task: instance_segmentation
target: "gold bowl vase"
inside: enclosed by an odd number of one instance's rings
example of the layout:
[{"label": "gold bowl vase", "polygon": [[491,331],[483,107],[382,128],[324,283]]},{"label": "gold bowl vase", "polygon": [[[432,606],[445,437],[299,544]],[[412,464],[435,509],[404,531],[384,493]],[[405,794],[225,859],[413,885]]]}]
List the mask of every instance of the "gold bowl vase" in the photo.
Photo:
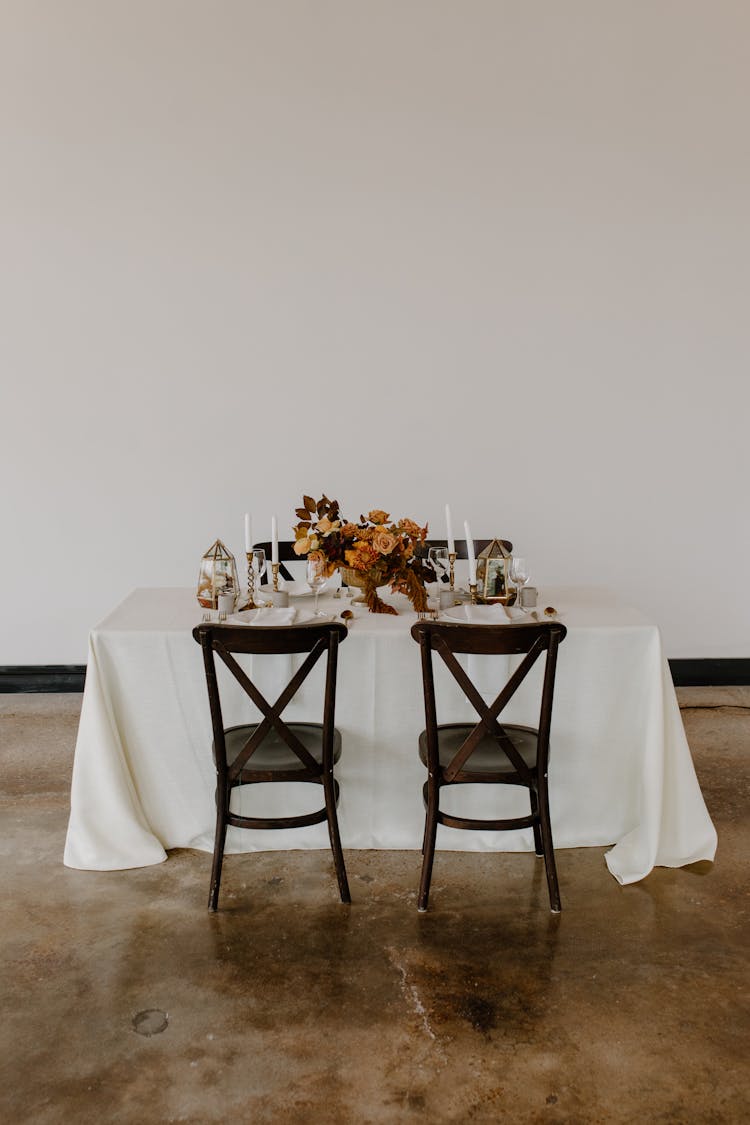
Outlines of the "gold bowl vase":
[{"label": "gold bowl vase", "polygon": [[[367,588],[367,577],[365,572],[348,567],[340,567],[340,571],[343,583],[348,586],[363,591]],[[361,592],[358,596],[352,598],[352,604],[366,604],[366,599]]]}]

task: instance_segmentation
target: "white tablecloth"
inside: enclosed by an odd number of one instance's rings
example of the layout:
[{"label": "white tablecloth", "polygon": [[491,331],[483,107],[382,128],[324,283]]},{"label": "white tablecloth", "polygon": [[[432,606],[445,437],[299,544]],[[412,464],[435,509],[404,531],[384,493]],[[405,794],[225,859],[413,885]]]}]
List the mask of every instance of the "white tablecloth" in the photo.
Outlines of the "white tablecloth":
[{"label": "white tablecloth", "polygon": [[[603,590],[563,588],[542,590],[542,604],[555,604],[569,633],[559,653],[551,742],[550,798],[556,848],[615,844],[605,857],[611,873],[623,884],[644,878],[654,865],[678,866],[715,856],[716,835],[698,786],[658,628]],[[185,847],[212,850],[215,778],[211,754],[211,727],[201,652],[190,633],[202,614],[190,589],[137,589],[91,633],[86,681],[74,765],[65,865],[82,869],[121,869],[163,862],[166,849]],[[423,830],[422,786],[426,775],[417,755],[417,739],[424,722],[419,649],[408,633],[415,618],[406,599],[394,598],[400,616],[373,615],[360,611],[340,651],[336,723],[342,733],[340,824],[344,848],[419,849]],[[444,794],[444,807],[491,816],[527,812],[527,794],[512,787],[470,787]],[[323,825],[277,832],[230,829],[227,851],[328,847],[327,828]],[[531,830],[508,833],[461,832],[440,826],[437,847],[462,850],[531,850]],[[285,812],[318,808],[318,790],[299,784],[288,807],[289,786],[263,786],[237,794],[245,812],[283,807]],[[439,676],[439,721],[472,720],[474,713],[444,668]],[[535,722],[538,713],[536,669],[504,714],[508,721]],[[286,715],[319,719],[322,669],[316,669]],[[292,657],[257,659],[255,673],[270,696],[289,677]],[[495,696],[508,658],[472,658],[472,671],[489,699]],[[239,687],[228,677],[225,722],[241,722],[256,714]],[[338,612],[347,604],[327,597],[320,606]]]}]

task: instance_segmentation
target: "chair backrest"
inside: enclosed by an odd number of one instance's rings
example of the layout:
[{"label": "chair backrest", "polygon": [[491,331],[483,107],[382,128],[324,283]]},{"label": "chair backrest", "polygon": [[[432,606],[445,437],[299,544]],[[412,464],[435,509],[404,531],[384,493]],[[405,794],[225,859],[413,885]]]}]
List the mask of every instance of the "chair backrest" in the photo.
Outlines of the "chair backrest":
[{"label": "chair backrest", "polygon": [[[278,540],[279,575],[288,581],[294,581],[293,575],[284,564],[291,561],[304,562],[304,556],[298,556],[293,551],[294,541]],[[266,583],[271,581],[271,561],[272,545],[270,541],[254,543],[254,547],[265,551],[267,562],[267,574],[265,578]]]},{"label": "chair backrest", "polygon": [[[485,735],[494,735],[517,771],[523,775],[529,770],[497,721],[500,715],[542,653],[546,654],[538,727],[538,747],[537,770],[545,772],[549,750],[549,739],[558,646],[566,636],[566,627],[557,621],[534,624],[489,626],[421,621],[412,626],[411,635],[420,645],[422,664],[429,769],[439,770],[437,715],[432,653],[438,653],[478,715],[479,721],[443,773],[448,782],[461,771]],[[506,682],[493,702],[488,705],[456,658],[456,654],[497,655],[524,654],[524,658]]]},{"label": "chair backrest", "polygon": [[[305,560],[305,555],[295,555],[295,540],[287,539],[279,539],[279,574],[290,581],[294,579],[288,567],[284,566],[284,562],[299,562]],[[455,548],[455,557],[462,559],[468,559],[469,555],[466,538],[454,540]],[[423,545],[425,555],[430,547],[448,547],[448,539],[426,539]],[[262,548],[265,552],[265,557],[268,561],[270,575],[271,557],[271,541],[260,543],[254,543],[253,546]],[[475,552],[479,555],[493,540],[489,539],[475,539]],[[508,539],[500,539],[507,552],[513,553],[513,543]]]},{"label": "chair backrest", "polygon": [[[468,559],[467,541],[463,539],[456,539],[454,543],[456,550],[456,555],[458,559]],[[425,541],[424,547],[426,552],[431,547],[447,547],[448,543],[447,539],[441,539],[431,538]],[[493,541],[489,539],[474,540],[475,554],[478,556],[480,552],[486,548]],[[512,542],[505,540],[501,540],[507,551],[512,554],[513,546]]]},{"label": "chair backrest", "polygon": [[[294,577],[284,564],[293,561],[304,561],[304,556],[297,556],[293,549],[295,541],[283,541],[278,542],[279,554],[279,575],[285,579],[292,581]],[[423,544],[423,552],[426,557],[429,547],[448,547],[447,539],[439,539],[431,538]],[[455,541],[456,554],[458,559],[468,559],[468,554],[466,540],[459,539]],[[257,542],[254,547],[265,550],[270,575],[271,541]],[[475,551],[477,555],[490,544],[491,540],[487,539],[475,540]],[[512,553],[513,545],[511,541],[501,540],[508,552]],[[270,582],[270,577],[265,580]]]},{"label": "chair backrest", "polygon": [[[327,657],[323,715],[323,768],[330,768],[333,743],[338,644],[348,636],[346,626],[335,621],[308,625],[276,627],[237,626],[202,624],[193,629],[193,637],[202,647],[211,714],[217,770],[222,780],[226,780],[227,772],[225,739],[220,693],[216,672],[215,655],[220,658],[263,716],[255,731],[229,770],[230,781],[237,777],[267,734],[274,729],[300,760],[303,765],[317,772],[317,765],[307,749],[280,716],[323,654]],[[245,671],[234,658],[234,654],[274,655],[304,653],[308,655],[273,704],[269,703]]]}]

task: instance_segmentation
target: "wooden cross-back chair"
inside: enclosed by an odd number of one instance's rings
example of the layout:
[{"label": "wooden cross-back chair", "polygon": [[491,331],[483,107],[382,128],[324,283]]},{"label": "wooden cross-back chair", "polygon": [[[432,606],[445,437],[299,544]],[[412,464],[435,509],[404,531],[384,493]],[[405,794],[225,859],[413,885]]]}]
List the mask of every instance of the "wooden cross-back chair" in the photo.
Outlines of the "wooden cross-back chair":
[{"label": "wooden cross-back chair", "polygon": [[[426,809],[422,870],[417,909],[427,910],[438,823],[457,829],[503,831],[532,828],[536,855],[544,857],[552,913],[559,913],[561,909],[549,812],[548,789],[549,739],[558,646],[566,636],[566,629],[560,622],[494,626],[453,624],[427,621],[415,624],[410,632],[421,648],[426,727],[419,738],[419,755],[429,774],[423,790]],[[481,783],[524,786],[529,792],[530,815],[501,819],[472,819],[448,814],[439,809],[440,790],[446,786]],[[483,655],[522,654],[524,658],[491,704],[487,704],[456,657],[457,653]],[[438,724],[432,652],[438,654],[479,716],[476,723]],[[546,655],[538,727],[498,722],[498,718],[542,653]]]},{"label": "wooden cross-back chair", "polygon": [[[334,765],[341,756],[341,736],[334,724],[338,645],[348,634],[343,623],[326,622],[301,626],[265,627],[202,624],[193,629],[193,637],[202,647],[213,731],[213,751],[217,778],[215,839],[208,909],[217,910],[227,825],[250,829],[279,829],[310,826],[326,820],[342,903],[351,902],[339,832],[336,810],[340,787],[334,776]],[[311,813],[285,817],[244,816],[229,810],[232,790],[241,785],[306,781],[323,787],[325,806]],[[273,704],[268,701],[235,658],[234,654],[276,655],[274,654],[308,654]],[[327,659],[322,723],[285,721],[281,715],[321,657]],[[259,722],[224,728],[216,664],[217,655],[263,715]]]}]

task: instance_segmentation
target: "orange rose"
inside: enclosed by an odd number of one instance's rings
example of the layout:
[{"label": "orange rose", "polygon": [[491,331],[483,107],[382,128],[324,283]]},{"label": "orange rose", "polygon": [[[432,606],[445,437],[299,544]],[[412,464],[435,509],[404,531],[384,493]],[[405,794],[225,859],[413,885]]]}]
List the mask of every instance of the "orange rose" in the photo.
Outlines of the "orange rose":
[{"label": "orange rose", "polygon": [[297,539],[293,546],[294,553],[297,555],[304,555],[317,550],[320,546],[320,541],[318,537],[313,535],[308,534]]},{"label": "orange rose", "polygon": [[388,513],[382,510],[373,510],[368,513],[368,520],[372,523],[378,525],[386,524],[390,518]]},{"label": "orange rose", "polygon": [[412,538],[420,540],[425,538],[427,527],[421,527],[414,521],[407,518],[399,520],[398,527],[407,535]]},{"label": "orange rose", "polygon": [[398,541],[397,537],[391,533],[386,531],[379,531],[373,536],[372,544],[376,551],[382,555],[389,555],[397,545]]}]

